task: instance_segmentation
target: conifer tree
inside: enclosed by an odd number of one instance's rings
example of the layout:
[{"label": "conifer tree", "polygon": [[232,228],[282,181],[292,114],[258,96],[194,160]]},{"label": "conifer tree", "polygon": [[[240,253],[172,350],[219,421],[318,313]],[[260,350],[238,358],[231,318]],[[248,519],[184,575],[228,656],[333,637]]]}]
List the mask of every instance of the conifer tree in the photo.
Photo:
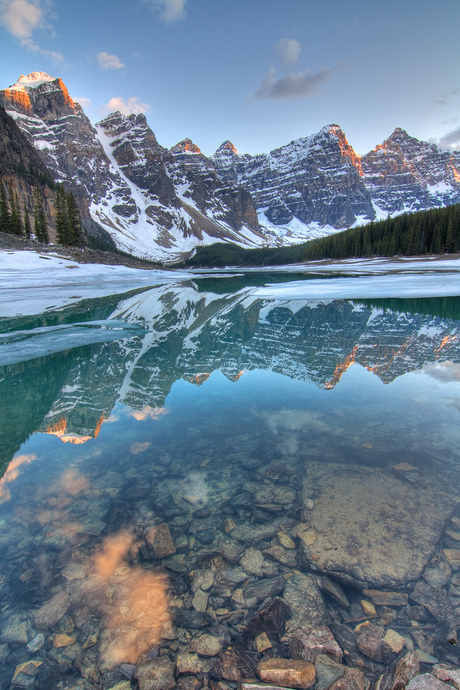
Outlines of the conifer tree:
[{"label": "conifer tree", "polygon": [[34,205],[35,207],[34,232],[36,240],[42,243],[49,243],[49,238],[47,229],[42,197],[40,189],[37,184],[34,189]]},{"label": "conifer tree", "polygon": [[29,239],[30,238],[32,234],[32,230],[31,228],[29,212],[27,206],[25,206],[24,211],[24,231],[25,237]]},{"label": "conifer tree", "polygon": [[22,223],[17,195],[15,191],[12,186],[9,187],[10,205],[11,231],[12,234],[18,235],[22,235],[23,233]]},{"label": "conifer tree", "polygon": [[61,185],[57,190],[56,203],[56,231],[58,244],[67,244],[68,229],[67,226],[67,208],[65,191]]},{"label": "conifer tree", "polygon": [[2,182],[0,182],[0,232],[11,233],[11,216],[5,188]]},{"label": "conifer tree", "polygon": [[68,235],[66,244],[73,246],[75,246],[81,243],[81,222],[78,207],[73,193],[71,190],[67,195],[67,217]]}]

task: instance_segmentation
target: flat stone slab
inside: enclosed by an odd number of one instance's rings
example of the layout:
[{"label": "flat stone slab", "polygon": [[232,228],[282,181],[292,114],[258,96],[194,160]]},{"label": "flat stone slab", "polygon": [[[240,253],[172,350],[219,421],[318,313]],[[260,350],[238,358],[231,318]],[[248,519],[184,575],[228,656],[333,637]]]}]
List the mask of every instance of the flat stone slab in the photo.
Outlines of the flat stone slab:
[{"label": "flat stone slab", "polygon": [[436,549],[447,521],[453,513],[455,506],[453,491],[434,474],[423,473],[418,483],[409,483],[395,476],[386,469],[344,464],[308,462],[305,467],[303,486],[304,505],[313,498],[315,504],[308,511],[309,526],[316,537],[309,546],[301,540],[300,547],[302,559],[306,566],[330,575],[359,588],[399,588],[417,580]]}]

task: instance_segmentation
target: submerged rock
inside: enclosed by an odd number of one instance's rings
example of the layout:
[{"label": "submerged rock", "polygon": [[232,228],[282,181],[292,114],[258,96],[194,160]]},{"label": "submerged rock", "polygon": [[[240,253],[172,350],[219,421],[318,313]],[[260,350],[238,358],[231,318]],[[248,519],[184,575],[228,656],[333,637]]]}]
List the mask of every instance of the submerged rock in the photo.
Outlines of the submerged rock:
[{"label": "submerged rock", "polygon": [[439,680],[429,673],[418,675],[411,679],[407,686],[407,690],[448,690],[448,685]]},{"label": "submerged rock", "polygon": [[160,559],[176,553],[176,548],[167,524],[166,523],[162,523],[146,531],[145,536],[146,542],[148,543],[152,550],[154,558]]},{"label": "submerged rock", "polygon": [[446,522],[452,514],[456,505],[451,493],[438,476],[431,475],[416,484],[403,482],[385,469],[310,462],[306,465],[303,496],[305,501],[315,494],[314,508],[308,511],[309,523],[316,535],[316,540],[309,547],[301,540],[300,547],[303,560],[308,567],[333,576],[356,587],[381,588],[400,587],[418,579],[440,540]]},{"label": "submerged rock", "polygon": [[208,613],[192,610],[188,610],[175,607],[171,607],[171,615],[177,626],[192,629],[200,629],[209,626],[215,621]]},{"label": "submerged rock", "polygon": [[139,686],[139,690],[172,690],[175,688],[174,667],[171,661],[166,657],[161,657],[156,659],[143,661],[139,664],[135,673],[135,677],[138,681]]},{"label": "submerged rock", "polygon": [[66,592],[59,592],[41,606],[35,613],[35,623],[37,628],[44,629],[53,628],[64,615],[69,607],[71,602],[70,598]]},{"label": "submerged rock", "polygon": [[283,599],[289,606],[292,613],[292,617],[287,623],[287,634],[290,635],[297,630],[307,626],[316,627],[328,624],[329,619],[319,587],[317,580],[314,576],[309,575],[299,574],[289,578],[286,583],[283,595]]},{"label": "submerged rock", "polygon": [[313,663],[318,655],[324,655],[330,658],[334,661],[340,664],[342,660],[342,651],[334,637],[330,629],[326,626],[320,627],[306,627],[299,630],[294,633],[290,641],[290,648],[293,659],[299,659]]},{"label": "submerged rock", "polygon": [[316,680],[316,676],[315,667],[311,663],[303,661],[286,659],[272,658],[274,659],[264,660],[260,662],[257,668],[257,672],[260,678],[266,682],[280,684],[292,688],[298,688],[305,690],[313,685]]}]

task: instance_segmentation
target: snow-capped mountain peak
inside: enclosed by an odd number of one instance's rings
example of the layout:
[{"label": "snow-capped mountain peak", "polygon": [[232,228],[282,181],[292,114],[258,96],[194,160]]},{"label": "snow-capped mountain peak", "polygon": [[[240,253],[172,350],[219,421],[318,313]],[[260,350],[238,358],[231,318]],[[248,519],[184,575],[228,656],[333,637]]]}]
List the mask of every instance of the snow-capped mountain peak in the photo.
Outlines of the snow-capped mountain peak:
[{"label": "snow-capped mountain peak", "polygon": [[51,82],[56,80],[56,78],[50,76],[46,73],[42,71],[38,72],[33,72],[27,75],[21,75],[15,84],[10,87],[11,89],[20,90],[24,90],[27,88],[35,88],[46,82]]}]

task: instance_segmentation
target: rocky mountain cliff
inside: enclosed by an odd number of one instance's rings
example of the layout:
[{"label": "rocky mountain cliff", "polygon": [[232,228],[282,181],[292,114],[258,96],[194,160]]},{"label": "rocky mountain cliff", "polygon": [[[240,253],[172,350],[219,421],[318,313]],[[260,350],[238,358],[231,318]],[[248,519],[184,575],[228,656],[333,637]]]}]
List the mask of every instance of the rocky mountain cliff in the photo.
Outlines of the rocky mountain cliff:
[{"label": "rocky mountain cliff", "polygon": [[24,219],[26,209],[32,226],[34,216],[37,192],[42,202],[51,241],[55,239],[55,203],[56,191],[52,176],[34,146],[29,142],[24,134],[0,105],[0,182],[10,204],[12,200],[10,195],[14,194]]},{"label": "rocky mountain cliff", "polygon": [[37,72],[20,78],[13,86],[0,92],[0,102],[33,145],[56,180],[74,192],[78,200],[86,234],[109,238],[118,248],[138,256],[170,262],[191,253],[197,245],[225,241],[251,246],[291,244],[391,215],[457,203],[460,199],[460,152],[441,151],[435,145],[419,141],[398,128],[387,140],[363,157],[356,154],[338,125],[328,125],[316,134],[296,140],[267,154],[239,154],[231,142],[225,141],[212,157],[206,157],[190,139],[184,139],[169,150],[159,144],[144,115],[113,113],[93,127],[79,104],[72,100],[62,80]]},{"label": "rocky mountain cliff", "polygon": [[92,235],[108,234],[117,247],[137,256],[170,261],[191,252],[197,244],[218,241],[230,241],[252,246],[264,243],[251,197],[245,190],[223,183],[214,171],[206,171],[206,165],[191,166],[188,159],[181,160],[181,151],[171,152],[159,146],[143,115],[124,116],[120,113],[113,113],[93,127],[78,103],[72,100],[62,80],[37,72],[20,78],[13,86],[0,92],[0,102],[35,147],[56,180],[73,191],[79,204],[86,233]]}]

